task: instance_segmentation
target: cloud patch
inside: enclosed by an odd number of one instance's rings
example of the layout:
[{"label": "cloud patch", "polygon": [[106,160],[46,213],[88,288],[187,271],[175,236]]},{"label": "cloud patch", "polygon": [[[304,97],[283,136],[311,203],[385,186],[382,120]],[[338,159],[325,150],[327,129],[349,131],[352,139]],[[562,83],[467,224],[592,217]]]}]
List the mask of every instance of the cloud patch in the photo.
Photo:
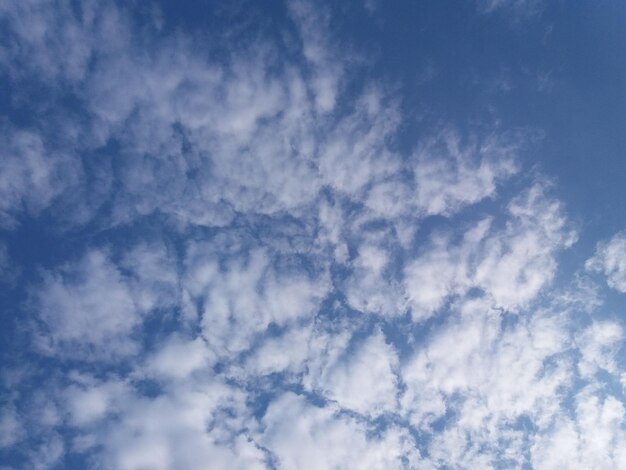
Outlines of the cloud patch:
[{"label": "cloud patch", "polygon": [[[607,314],[608,289],[602,289],[597,274],[618,294],[626,292],[626,236],[621,232],[589,249],[588,260],[564,276],[560,268],[575,265],[567,254],[586,252],[558,187],[524,153],[534,132],[508,128],[491,107],[487,118],[463,120],[414,109],[414,98],[374,49],[359,41],[354,8],[298,0],[271,6],[222,6],[197,18],[168,16],[167,6],[62,1],[0,5],[0,73],[15,95],[5,100],[9,115],[0,125],[0,269],[2,319],[16,348],[1,348],[0,458],[17,468],[69,467],[122,469],[269,468],[618,468],[624,465],[624,322]],[[481,2],[482,12],[524,10],[535,2]],[[446,68],[437,63],[438,76],[419,87],[445,83]]]}]

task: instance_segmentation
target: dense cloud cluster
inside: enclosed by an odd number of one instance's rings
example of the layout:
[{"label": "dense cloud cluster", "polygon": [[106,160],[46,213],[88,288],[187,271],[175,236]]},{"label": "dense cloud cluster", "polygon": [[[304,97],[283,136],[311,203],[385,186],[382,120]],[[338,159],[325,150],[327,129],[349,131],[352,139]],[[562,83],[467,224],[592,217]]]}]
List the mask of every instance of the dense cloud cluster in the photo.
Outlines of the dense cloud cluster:
[{"label": "dense cloud cluster", "polygon": [[[299,0],[287,4],[284,30],[278,38],[259,28],[240,36],[235,27],[205,35],[163,30],[158,11],[103,2],[25,1],[0,4],[0,69],[14,93],[12,106],[32,109],[30,118],[0,120],[0,226],[7,235],[37,219],[50,226],[46,232],[61,251],[19,281],[23,290],[17,329],[25,351],[3,367],[0,451],[12,468],[198,469],[325,468],[626,468],[625,372],[619,357],[625,335],[620,322],[600,313],[602,284],[626,293],[626,238],[622,232],[601,244],[570,283],[556,283],[560,256],[577,241],[577,231],[547,177],[536,171],[524,174],[519,154],[529,138],[528,133],[442,125],[406,146],[397,143],[405,115],[392,85],[367,77],[368,57],[335,40],[332,17],[324,8]],[[6,245],[0,245],[1,281],[14,290],[19,274]],[[480,2],[479,9],[491,11],[506,2]]]}]

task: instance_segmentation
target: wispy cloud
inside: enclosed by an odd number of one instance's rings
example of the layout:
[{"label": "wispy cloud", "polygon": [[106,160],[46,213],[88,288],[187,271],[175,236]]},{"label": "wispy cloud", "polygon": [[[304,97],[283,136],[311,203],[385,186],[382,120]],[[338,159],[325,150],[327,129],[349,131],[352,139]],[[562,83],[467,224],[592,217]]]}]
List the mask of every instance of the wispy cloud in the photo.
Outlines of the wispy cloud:
[{"label": "wispy cloud", "polygon": [[608,286],[621,292],[626,292],[626,233],[620,232],[612,237],[609,241],[599,243],[594,256],[587,261],[585,265],[588,271],[599,272],[605,275]]},{"label": "wispy cloud", "polygon": [[[226,42],[208,28],[175,27],[131,6],[108,2],[25,2],[1,5],[0,76],[16,92],[7,105],[13,114],[0,123],[0,236],[0,285],[7,286],[6,304],[18,351],[1,351],[8,360],[0,372],[3,407],[0,413],[0,454],[16,467],[41,468],[68,466],[123,469],[218,468],[616,468],[625,467],[623,324],[602,310],[606,293],[595,276],[601,273],[616,296],[626,292],[626,238],[622,231],[597,246],[587,262],[561,277],[561,261],[579,238],[570,209],[548,177],[524,160],[532,132],[491,124],[444,120],[414,135],[403,89],[372,70],[366,54],[346,40],[346,10],[299,0],[263,13],[282,20],[267,29],[243,25],[245,42],[233,31]],[[531,7],[535,2],[482,2],[482,12]]]}]

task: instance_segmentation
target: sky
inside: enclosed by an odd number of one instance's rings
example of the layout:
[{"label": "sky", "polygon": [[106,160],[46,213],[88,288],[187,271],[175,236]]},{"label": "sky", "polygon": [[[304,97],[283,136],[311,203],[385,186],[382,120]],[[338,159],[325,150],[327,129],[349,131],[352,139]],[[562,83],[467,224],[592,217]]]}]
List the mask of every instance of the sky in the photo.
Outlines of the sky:
[{"label": "sky", "polygon": [[12,0],[0,2],[0,469],[186,470],[191,469],[626,469],[626,4],[622,1],[469,0],[459,1],[219,1]]}]

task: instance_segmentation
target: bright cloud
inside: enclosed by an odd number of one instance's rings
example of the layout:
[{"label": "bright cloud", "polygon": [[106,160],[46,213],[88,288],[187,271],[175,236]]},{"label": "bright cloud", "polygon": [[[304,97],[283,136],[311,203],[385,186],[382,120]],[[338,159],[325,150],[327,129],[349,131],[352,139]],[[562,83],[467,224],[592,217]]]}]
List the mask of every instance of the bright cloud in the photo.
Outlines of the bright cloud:
[{"label": "bright cloud", "polygon": [[[470,1],[456,13],[428,5],[418,19],[407,4],[320,4],[299,0],[272,5],[214,6],[57,1],[5,3],[0,6],[0,89],[0,144],[0,312],[7,332],[0,335],[0,460],[10,468],[195,469],[626,468],[624,328],[622,317],[626,287],[626,232],[605,233],[596,214],[581,214],[567,175],[577,173],[576,186],[587,177],[572,157],[570,171],[554,175],[554,154],[569,154],[584,133],[590,141],[583,148],[604,148],[559,113],[572,108],[569,97],[532,84],[568,68],[545,72],[549,60],[529,60],[545,50],[570,50],[550,10],[533,1]],[[551,89],[576,90],[566,76],[555,79]],[[554,122],[566,122],[567,135],[552,135]],[[509,56],[529,42],[542,47]],[[508,39],[491,41],[491,28]]]},{"label": "bright cloud", "polygon": [[608,286],[626,294],[626,233],[620,232],[612,237],[608,242],[601,242],[598,246],[596,252],[593,257],[588,260],[585,265],[588,270],[602,273],[606,276]]}]

